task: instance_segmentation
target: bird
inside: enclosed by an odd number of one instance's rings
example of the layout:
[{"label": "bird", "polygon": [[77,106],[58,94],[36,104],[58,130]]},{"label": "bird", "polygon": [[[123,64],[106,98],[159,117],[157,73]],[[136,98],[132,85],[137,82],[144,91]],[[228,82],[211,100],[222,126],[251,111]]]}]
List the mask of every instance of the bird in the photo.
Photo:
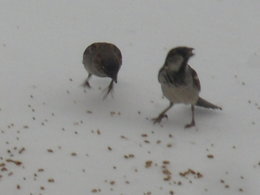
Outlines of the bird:
[{"label": "bird", "polygon": [[169,106],[162,111],[157,117],[152,119],[153,123],[160,123],[164,117],[168,118],[166,112],[171,109],[174,104],[179,104],[179,103],[191,105],[192,119],[190,123],[184,126],[188,128],[195,126],[195,118],[194,114],[195,106],[197,106],[212,109],[217,109],[222,110],[222,108],[218,106],[213,104],[199,96],[201,88],[200,82],[198,76],[196,72],[188,63],[190,57],[194,56],[193,48],[182,46],[171,49],[167,54],[166,59],[163,65],[160,69],[158,75],[158,80],[161,85],[162,92],[165,97],[170,101]]},{"label": "bird", "polygon": [[107,88],[106,93],[105,91],[104,100],[111,91],[112,93],[113,87],[113,83],[117,83],[117,81],[118,73],[122,64],[122,55],[120,50],[118,47],[111,43],[103,42],[95,42],[88,46],[85,50],[83,54],[83,60],[82,62],[84,66],[88,73],[88,74],[87,78],[83,84],[84,88],[85,87],[91,88],[89,81],[93,74],[94,75],[100,77],[107,77],[111,78],[111,81]]}]

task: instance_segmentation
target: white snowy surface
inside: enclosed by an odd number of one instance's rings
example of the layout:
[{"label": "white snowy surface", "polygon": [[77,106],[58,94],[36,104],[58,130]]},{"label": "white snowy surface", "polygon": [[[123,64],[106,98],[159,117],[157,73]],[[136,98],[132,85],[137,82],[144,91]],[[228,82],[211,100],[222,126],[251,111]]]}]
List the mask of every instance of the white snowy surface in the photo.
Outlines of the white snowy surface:
[{"label": "white snowy surface", "polygon": [[[259,83],[260,67],[260,0],[210,0],[167,0],[161,1],[149,0],[95,0],[91,1],[41,0],[0,0],[0,89],[0,194],[9,195],[86,195],[90,194],[157,195],[171,194],[182,195],[235,195],[239,194],[260,195],[260,87]],[[168,100],[162,98],[160,86],[157,80],[157,72],[162,65],[169,49],[181,45],[194,47],[196,55],[191,59],[190,64],[198,73],[202,87],[201,96],[218,105],[223,106],[223,111],[214,111],[197,108],[195,116],[197,124],[196,128],[184,129],[184,125],[191,120],[190,106],[176,105],[168,113],[168,120],[163,120],[161,125],[153,125],[150,119],[156,116],[168,105]],[[109,80],[95,77],[91,80],[92,89],[84,91],[81,85],[87,74],[81,62],[83,52],[87,46],[96,41],[105,41],[114,43],[121,49],[123,56],[123,64],[119,74],[119,82],[115,85],[114,96],[102,101],[103,89],[109,84]],[[198,179],[192,172],[184,177],[180,175],[190,169],[201,175]],[[11,160],[22,162],[16,166]]]}]

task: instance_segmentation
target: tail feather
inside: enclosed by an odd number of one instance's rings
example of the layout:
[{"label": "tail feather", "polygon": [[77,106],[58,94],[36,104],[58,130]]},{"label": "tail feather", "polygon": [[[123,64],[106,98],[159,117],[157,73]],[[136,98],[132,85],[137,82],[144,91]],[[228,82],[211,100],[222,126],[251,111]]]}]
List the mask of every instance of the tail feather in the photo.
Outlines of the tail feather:
[{"label": "tail feather", "polygon": [[222,108],[209,102],[206,100],[200,97],[199,98],[196,104],[194,105],[206,108],[214,109],[218,109],[222,110]]}]

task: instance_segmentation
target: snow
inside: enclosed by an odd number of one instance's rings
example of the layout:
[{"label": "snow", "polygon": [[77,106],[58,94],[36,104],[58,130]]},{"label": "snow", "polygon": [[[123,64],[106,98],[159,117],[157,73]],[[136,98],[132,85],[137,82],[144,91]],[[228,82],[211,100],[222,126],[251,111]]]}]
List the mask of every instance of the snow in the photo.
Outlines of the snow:
[{"label": "snow", "polygon": [[[138,1],[101,0],[97,1],[70,1],[18,0],[8,1],[2,0],[0,8],[0,63],[1,67],[0,86],[0,194],[10,195],[17,194],[47,195],[96,194],[169,194],[172,190],[174,194],[213,195],[241,194],[254,195],[260,194],[260,155],[259,151],[260,141],[259,121],[260,115],[260,88],[259,84],[260,56],[259,36],[260,32],[260,1],[229,0],[195,1],[190,0]],[[162,64],[169,49],[180,45],[194,47],[196,55],[191,59],[190,64],[198,73],[202,87],[201,97],[223,107],[223,111],[215,111],[196,108],[196,128],[184,129],[184,125],[191,120],[190,106],[176,105],[168,113],[168,120],[163,120],[161,125],[153,125],[150,119],[158,115],[169,103],[163,96],[157,78],[157,73]],[[81,85],[87,74],[81,62],[83,52],[87,46],[96,41],[105,41],[114,43],[120,48],[123,55],[123,63],[113,95],[102,101],[103,90],[109,83],[109,79],[93,78],[90,82],[92,89],[84,91]],[[196,173],[187,172],[185,177],[179,175],[191,169]],[[8,158],[16,162],[7,162]],[[16,165],[17,160],[23,164]]]}]

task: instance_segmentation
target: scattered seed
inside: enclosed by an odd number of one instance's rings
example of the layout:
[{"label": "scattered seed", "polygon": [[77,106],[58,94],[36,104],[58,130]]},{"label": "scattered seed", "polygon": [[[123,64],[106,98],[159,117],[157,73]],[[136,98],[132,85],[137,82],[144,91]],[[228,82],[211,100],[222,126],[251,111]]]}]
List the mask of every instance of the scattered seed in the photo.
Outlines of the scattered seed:
[{"label": "scattered seed", "polygon": [[51,149],[47,149],[47,152],[51,153],[55,152]]},{"label": "scattered seed", "polygon": [[209,154],[206,156],[210,159],[213,159],[214,157],[214,155],[210,154]]},{"label": "scattered seed", "polygon": [[38,171],[39,172],[44,172],[44,169],[43,168],[39,168]]},{"label": "scattered seed", "polygon": [[17,152],[20,154],[22,154],[25,150],[25,148],[23,147]]},{"label": "scattered seed", "polygon": [[165,161],[164,159],[163,164],[168,165],[170,164],[170,161],[166,160]]},{"label": "scattered seed", "polygon": [[88,110],[87,109],[86,113],[90,114],[94,113],[92,111]]},{"label": "scattered seed", "polygon": [[180,176],[185,177],[191,174],[192,176],[193,174],[195,178],[201,178],[204,176],[199,172],[197,172],[191,169],[186,170],[188,171],[180,172],[179,174]]},{"label": "scattered seed", "polygon": [[122,139],[128,140],[128,138],[122,135],[119,137]]},{"label": "scattered seed", "polygon": [[49,178],[48,181],[50,183],[54,183],[56,181],[52,178]]},{"label": "scattered seed", "polygon": [[101,189],[92,189],[92,191],[90,192],[94,193],[101,192]]},{"label": "scattered seed", "polygon": [[115,185],[116,182],[114,181],[110,181],[110,185]]},{"label": "scattered seed", "polygon": [[174,191],[170,190],[172,191],[169,191],[169,193],[170,195],[174,195]]},{"label": "scattered seed", "polygon": [[13,163],[18,166],[22,165],[22,162],[17,160],[10,159],[6,159],[6,162]]},{"label": "scattered seed", "polygon": [[142,137],[148,137],[148,135],[146,134],[141,134]]},{"label": "scattered seed", "polygon": [[127,154],[129,155],[124,155],[124,158],[127,159],[131,159],[135,157],[134,154]]},{"label": "scattered seed", "polygon": [[111,111],[110,114],[112,116],[114,116],[116,113],[117,112]]},{"label": "scattered seed", "polygon": [[76,152],[72,152],[71,155],[72,156],[77,156],[77,153]]},{"label": "scattered seed", "polygon": [[173,144],[169,143],[166,145],[168,148],[172,147],[172,145]]},{"label": "scattered seed", "polygon": [[0,167],[4,167],[5,165],[5,163],[0,163]]},{"label": "scattered seed", "polygon": [[149,160],[145,162],[145,168],[150,168],[152,166],[153,162],[154,161]]}]

